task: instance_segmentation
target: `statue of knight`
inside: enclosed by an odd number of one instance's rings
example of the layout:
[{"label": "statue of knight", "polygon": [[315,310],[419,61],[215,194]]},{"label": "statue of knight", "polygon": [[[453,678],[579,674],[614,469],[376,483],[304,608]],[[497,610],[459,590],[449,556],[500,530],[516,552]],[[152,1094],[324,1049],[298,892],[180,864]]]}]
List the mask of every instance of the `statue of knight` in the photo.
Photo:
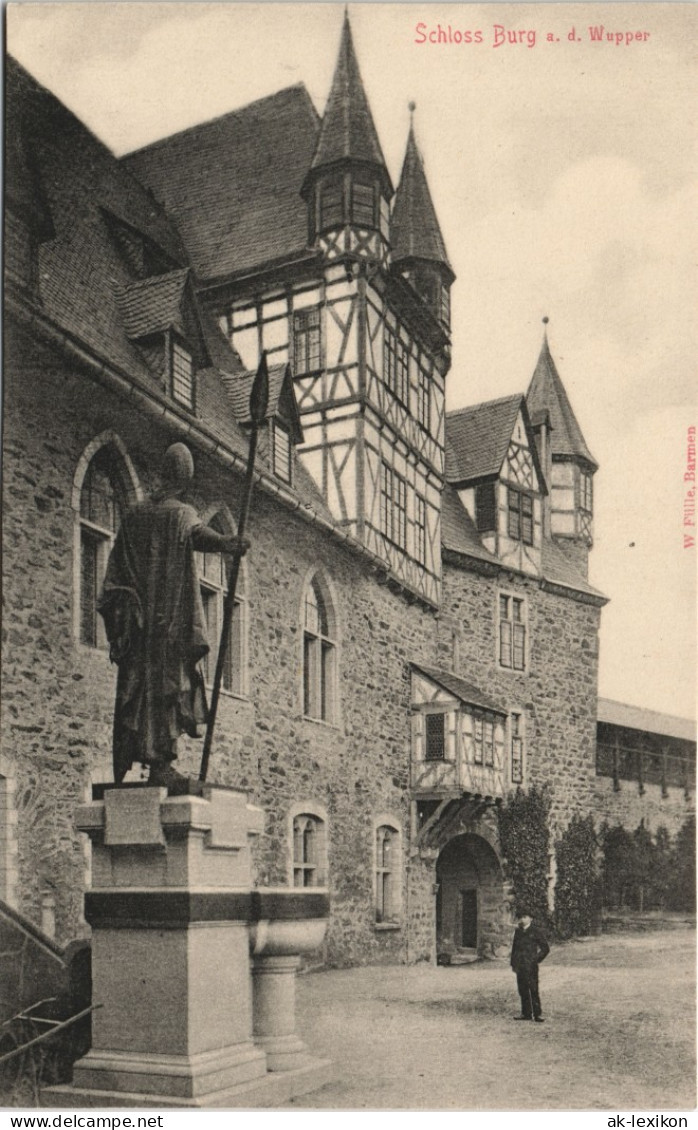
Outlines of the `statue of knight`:
[{"label": "statue of knight", "polygon": [[114,781],[119,785],[135,761],[149,767],[148,784],[169,786],[185,778],[174,769],[178,738],[182,733],[199,738],[199,726],[207,722],[208,714],[201,660],[209,652],[204,614],[194,553],[198,551],[231,554],[239,560],[250,545],[245,538],[223,535],[202,523],[195,509],[182,499],[194,476],[193,458],[186,444],[177,443],[167,449],[162,466],[160,489],[152,498],[129,509],[122,520],[109,560],[98,610],[104,619],[111,660],[119,666],[113,730]]}]

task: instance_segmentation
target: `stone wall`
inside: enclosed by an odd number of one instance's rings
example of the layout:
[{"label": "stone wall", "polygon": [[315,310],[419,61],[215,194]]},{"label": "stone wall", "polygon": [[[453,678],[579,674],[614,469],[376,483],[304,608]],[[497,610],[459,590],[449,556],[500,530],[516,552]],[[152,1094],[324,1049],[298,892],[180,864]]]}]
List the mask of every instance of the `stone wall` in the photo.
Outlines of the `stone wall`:
[{"label": "stone wall", "polygon": [[[433,959],[435,858],[410,860],[410,662],[453,669],[455,635],[458,673],[526,717],[526,784],[552,784],[554,821],[563,825],[574,811],[588,811],[593,788],[598,609],[543,592],[534,581],[507,576],[506,590],[525,593],[529,607],[530,666],[525,675],[504,671],[497,665],[497,579],[447,566],[444,577],[444,605],[439,614],[409,601],[380,582],[367,561],[260,490],[248,526],[253,545],[246,560],[249,614],[249,698],[222,695],[209,779],[244,788],[268,816],[256,855],[259,883],[285,886],[289,881],[291,808],[316,809],[325,815],[332,917],[322,959],[331,963]],[[5,389],[4,624],[3,734],[17,810],[17,905],[32,921],[39,922],[43,895],[56,898],[56,937],[60,943],[86,931],[81,909],[86,867],[86,848],[73,828],[73,813],[94,780],[109,779],[115,670],[104,651],[83,646],[75,639],[75,544],[74,479],[80,459],[95,437],[107,431],[119,435],[141,485],[146,489],[172,436],[167,428],[34,343],[21,337],[8,341]],[[339,714],[335,725],[304,719],[301,696],[303,594],[317,569],[333,602],[339,667]],[[386,813],[401,832],[401,928],[376,928],[374,912],[375,819]],[[198,509],[238,508],[239,481],[209,457],[196,452]],[[181,742],[180,768],[197,775],[202,743]]]},{"label": "stone wall", "polygon": [[[248,530],[254,546],[247,557],[250,699],[222,696],[209,778],[241,787],[267,812],[267,826],[257,853],[260,882],[281,886],[289,883],[289,807],[302,801],[326,811],[332,917],[324,956],[331,962],[402,960],[406,954],[405,929],[375,929],[373,905],[375,813],[389,813],[401,831],[403,851],[408,844],[409,704],[409,660],[434,664],[434,615],[380,585],[361,558],[332,543],[327,533],[301,520],[259,492]],[[5,389],[5,683],[3,722],[18,811],[19,906],[28,917],[39,922],[42,894],[55,894],[57,937],[61,942],[85,930],[80,909],[85,870],[85,849],[73,827],[73,808],[87,793],[91,780],[108,778],[115,674],[105,652],[77,643],[73,629],[75,515],[70,507],[75,470],[87,445],[104,430],[118,433],[144,486],[171,438],[166,429],[141,418],[128,405],[69,370],[55,356],[39,355],[24,342],[16,343]],[[306,583],[320,568],[336,603],[340,712],[336,726],[304,719],[301,704],[302,606]],[[236,513],[238,485],[203,455],[196,456],[199,505],[225,503]],[[180,767],[197,774],[201,743],[181,742]]]},{"label": "stone wall", "polygon": [[638,782],[622,780],[619,789],[615,791],[612,778],[596,776],[594,784],[594,812],[600,822],[606,822],[611,825],[620,824],[628,831],[634,831],[643,819],[647,829],[654,834],[662,825],[673,837],[679,831],[689,816],[695,814],[695,799],[693,795],[686,796],[683,788],[668,786],[666,797],[662,795],[661,785],[650,783],[644,784],[644,793],[640,793]]},{"label": "stone wall", "polygon": [[[524,787],[549,785],[552,797],[551,815],[556,835],[565,827],[574,813],[586,814],[592,806],[595,762],[599,608],[541,590],[537,580],[510,576],[499,579],[466,572],[449,565],[444,572],[444,608],[440,623],[440,652],[444,666],[453,656],[453,633],[457,639],[458,673],[487,692],[508,711],[522,712],[525,722]],[[528,670],[519,673],[502,667],[498,663],[497,604],[499,590],[526,597],[528,612]],[[507,775],[510,790],[514,788],[509,767]]]}]

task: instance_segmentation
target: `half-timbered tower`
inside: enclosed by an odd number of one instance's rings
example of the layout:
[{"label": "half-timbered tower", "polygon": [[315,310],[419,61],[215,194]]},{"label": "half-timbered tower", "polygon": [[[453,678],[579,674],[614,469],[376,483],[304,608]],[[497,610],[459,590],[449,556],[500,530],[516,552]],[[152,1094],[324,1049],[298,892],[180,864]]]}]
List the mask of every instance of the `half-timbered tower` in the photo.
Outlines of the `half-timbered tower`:
[{"label": "half-timbered tower", "polygon": [[[440,496],[443,483],[445,378],[450,364],[449,288],[454,280],[412,128],[398,189],[394,192],[360,74],[348,19],[345,15],[338,58],[324,116],[319,122],[304,90],[296,87],[215,122],[162,141],[126,159],[179,220],[204,282],[203,293],[246,367],[253,368],[260,348],[275,362],[291,362],[304,439],[300,453],[336,521],[374,555],[388,580],[435,606],[440,594]],[[206,152],[221,151],[224,165],[210,186],[202,184],[201,147]],[[191,213],[199,194],[212,198],[213,211]],[[248,216],[238,217],[242,202]]]},{"label": "half-timbered tower", "polygon": [[[345,17],[331,89],[322,118],[300,83],[117,160],[70,112],[12,61],[7,68],[6,364],[4,378],[4,586],[6,642],[2,712],[7,741],[0,762],[0,897],[36,923],[53,924],[61,942],[86,929],[79,915],[86,860],[72,820],[76,803],[108,772],[115,680],[96,606],[103,572],[123,508],[152,489],[163,452],[176,439],[190,444],[196,464],[196,506],[206,522],[233,533],[249,446],[249,393],[262,350],[269,356],[270,391],[266,425],[260,440],[250,538],[237,592],[212,767],[216,781],[245,790],[267,815],[257,857],[260,884],[328,887],[332,909],[324,958],[333,963],[408,961],[505,953],[510,940],[511,898],[498,830],[498,810],[518,787],[551,789],[550,848],[574,815],[618,804],[614,782],[600,790],[595,763],[599,616],[605,599],[585,577],[591,534],[591,480],[596,469],[545,339],[528,392],[445,413],[445,384],[450,365],[450,289],[454,278],[411,121],[397,188],[393,189]],[[220,556],[202,554],[200,584],[212,648],[203,675],[211,681],[228,578]],[[178,756],[183,772],[197,773],[201,749],[182,739]],[[684,794],[666,798],[659,782],[654,799],[661,815],[670,799],[678,826]]]}]

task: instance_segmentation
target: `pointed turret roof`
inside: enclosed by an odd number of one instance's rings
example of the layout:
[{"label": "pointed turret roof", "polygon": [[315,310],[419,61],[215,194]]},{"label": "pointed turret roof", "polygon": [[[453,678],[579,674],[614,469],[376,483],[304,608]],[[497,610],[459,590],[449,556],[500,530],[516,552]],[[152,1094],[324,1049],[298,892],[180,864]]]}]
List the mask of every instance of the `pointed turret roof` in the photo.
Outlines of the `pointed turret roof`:
[{"label": "pointed turret roof", "polygon": [[413,121],[411,122],[406,151],[400,180],[396,194],[391,221],[391,240],[394,261],[410,258],[430,260],[446,266],[451,274],[455,278],[450,264],[426,177],[423,161],[416,143]]},{"label": "pointed turret roof", "polygon": [[345,11],[339,54],[332,84],[310,170],[312,172],[326,166],[349,160],[368,163],[378,167],[381,173],[387,195],[392,196],[394,191],[387,168],[361,77],[354,47],[348,15]]},{"label": "pointed turret roof", "polygon": [[529,413],[534,416],[547,410],[550,416],[551,428],[551,448],[553,456],[582,458],[597,469],[598,465],[588,448],[550,351],[546,329],[540,354],[526,397]]}]

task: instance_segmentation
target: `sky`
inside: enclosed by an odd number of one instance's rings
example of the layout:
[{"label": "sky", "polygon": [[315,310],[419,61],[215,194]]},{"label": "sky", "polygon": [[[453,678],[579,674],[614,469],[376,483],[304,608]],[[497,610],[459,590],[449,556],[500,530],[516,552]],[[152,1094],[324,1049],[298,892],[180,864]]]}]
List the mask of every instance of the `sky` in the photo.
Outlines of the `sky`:
[{"label": "sky", "polygon": [[[696,423],[695,373],[698,282],[695,214],[698,201],[695,118],[698,102],[698,4],[446,4],[418,3],[348,5],[361,73],[393,183],[399,180],[413,99],[416,133],[453,270],[453,365],[447,385],[449,409],[526,390],[541,346],[545,315],[551,349],[589,447],[601,467],[595,479],[595,542],[590,559],[590,581],[611,599],[601,615],[600,695],[686,717],[695,717],[696,549],[683,543],[697,529],[683,524],[694,503],[687,480],[687,433]],[[301,81],[322,113],[336,62],[343,12],[342,4],[17,3],[7,7],[7,48],[118,155]],[[589,28],[601,26],[615,38],[592,42]]]}]

